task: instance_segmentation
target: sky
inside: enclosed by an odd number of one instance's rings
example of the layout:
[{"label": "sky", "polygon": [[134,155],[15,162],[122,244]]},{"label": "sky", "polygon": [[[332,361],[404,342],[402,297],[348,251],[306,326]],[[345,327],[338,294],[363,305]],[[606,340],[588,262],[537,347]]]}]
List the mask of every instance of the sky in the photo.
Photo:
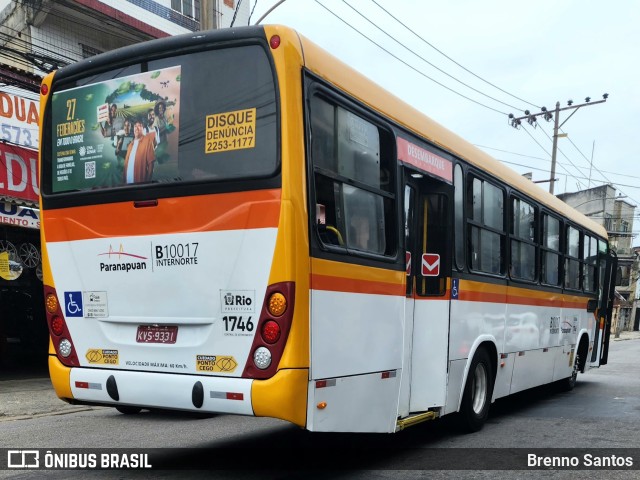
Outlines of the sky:
[{"label": "sky", "polygon": [[[628,203],[640,206],[640,90],[637,86],[640,75],[640,27],[640,2],[629,0],[606,2],[595,0],[540,0],[533,2],[506,0],[451,0],[446,2],[429,0],[284,0],[260,24],[283,24],[291,27],[411,105],[520,173],[533,172],[533,181],[550,179],[553,124],[540,118],[536,129],[524,122],[518,130],[510,126],[507,115],[523,116],[526,109],[538,114],[543,106],[552,111],[558,101],[563,109],[571,99],[574,105],[600,100],[605,93],[609,94],[607,102],[560,112],[561,131],[569,136],[558,140],[555,193],[573,192],[611,182]],[[270,8],[280,2],[272,0],[243,0],[251,2],[253,24]],[[640,234],[640,209],[634,221],[633,231]],[[548,190],[550,184],[542,182],[541,187]],[[637,235],[633,243],[640,243]]]}]

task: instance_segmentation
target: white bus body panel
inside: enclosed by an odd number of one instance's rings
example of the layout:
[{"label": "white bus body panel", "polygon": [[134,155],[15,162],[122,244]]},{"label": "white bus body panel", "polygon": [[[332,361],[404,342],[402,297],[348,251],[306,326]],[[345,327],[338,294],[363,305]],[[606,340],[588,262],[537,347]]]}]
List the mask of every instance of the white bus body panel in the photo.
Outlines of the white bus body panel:
[{"label": "white bus body panel", "polygon": [[504,333],[507,310],[505,303],[474,302],[457,300],[451,300],[451,320],[450,331],[449,360],[470,359],[471,349],[476,339],[483,334],[487,334],[496,339],[498,352],[502,351],[504,340]]},{"label": "white bus body panel", "polygon": [[404,314],[404,297],[389,295],[378,295],[318,290],[311,290],[311,350],[310,375],[312,380],[340,377],[400,369],[402,365]]},{"label": "white bus body panel", "polygon": [[[451,300],[451,312],[449,358],[449,372],[445,413],[450,413],[458,410],[467,376],[468,367],[475,351],[474,344],[481,335],[490,333],[494,339],[498,357],[493,400],[530,388],[569,377],[572,372],[572,363],[581,335],[587,335],[591,343],[595,327],[595,321],[592,314],[578,308],[565,308],[508,303],[505,296],[505,303],[498,303]],[[460,374],[464,364],[464,375]]]},{"label": "white bus body panel", "polygon": [[[310,379],[308,413],[308,429],[317,431],[395,432],[403,357],[404,311],[404,297],[392,295],[378,295],[320,290],[311,290],[311,338]],[[316,380],[335,382],[335,386],[316,389]],[[327,408],[321,411],[315,407],[320,402],[327,402]]]},{"label": "white bus body panel", "polygon": [[[269,277],[275,244],[277,228],[258,229],[96,239],[48,243],[48,249],[55,285],[80,364],[85,367],[205,375],[213,375],[197,362],[196,355],[232,357],[236,365],[226,371],[217,371],[214,375],[238,377],[242,374],[256,330]],[[171,344],[137,342],[136,335],[138,326],[152,324],[178,326],[177,342]],[[178,247],[184,258],[191,259],[183,265],[157,263],[159,251],[167,258],[165,247],[175,251]],[[243,316],[244,323],[251,317],[253,329],[231,331],[223,318],[227,315]],[[83,312],[75,316],[68,315],[70,299],[81,296],[83,300]],[[224,296],[229,293],[245,299],[245,305],[227,305]],[[98,359],[105,350],[114,354],[108,364]],[[111,270],[125,268],[127,264],[138,267],[128,270]],[[91,306],[91,298],[98,298],[99,305]],[[79,392],[82,400],[87,392]]]},{"label": "white bus body panel", "polygon": [[[392,371],[330,379],[325,386],[318,388],[315,381],[310,382],[308,396],[307,427],[310,431],[325,432],[356,432],[395,433],[398,408],[398,396],[401,375],[399,371]],[[325,403],[327,407],[321,408],[317,407],[320,403]]]}]

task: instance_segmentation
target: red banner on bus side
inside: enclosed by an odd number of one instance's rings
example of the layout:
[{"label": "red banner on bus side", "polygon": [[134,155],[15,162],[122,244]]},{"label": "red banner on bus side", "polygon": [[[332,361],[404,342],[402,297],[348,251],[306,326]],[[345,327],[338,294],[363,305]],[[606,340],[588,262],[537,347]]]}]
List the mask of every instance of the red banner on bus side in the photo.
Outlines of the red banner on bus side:
[{"label": "red banner on bus side", "polygon": [[414,144],[402,138],[398,137],[397,139],[398,159],[402,162],[413,166],[426,173],[429,173],[445,180],[452,184],[452,173],[453,169],[452,162],[436,154]]},{"label": "red banner on bus side", "polygon": [[20,147],[11,144],[0,142],[0,196],[12,197],[34,202],[38,202],[39,193],[38,162],[38,152]]}]

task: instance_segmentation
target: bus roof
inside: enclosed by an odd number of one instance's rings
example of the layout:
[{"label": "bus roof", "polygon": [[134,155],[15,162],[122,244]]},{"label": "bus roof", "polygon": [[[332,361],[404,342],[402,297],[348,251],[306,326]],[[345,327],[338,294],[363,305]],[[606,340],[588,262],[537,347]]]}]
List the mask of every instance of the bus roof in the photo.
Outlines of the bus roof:
[{"label": "bus roof", "polygon": [[[565,217],[606,239],[607,233],[605,228],[569,206],[553,195],[547,192],[489,155],[436,122],[427,116],[398,98],[330,54],[300,34],[297,34],[301,44],[305,66],[312,72],[353,96],[365,104],[418,135],[513,187],[519,191]],[[285,33],[287,27],[278,27],[279,32]]]}]

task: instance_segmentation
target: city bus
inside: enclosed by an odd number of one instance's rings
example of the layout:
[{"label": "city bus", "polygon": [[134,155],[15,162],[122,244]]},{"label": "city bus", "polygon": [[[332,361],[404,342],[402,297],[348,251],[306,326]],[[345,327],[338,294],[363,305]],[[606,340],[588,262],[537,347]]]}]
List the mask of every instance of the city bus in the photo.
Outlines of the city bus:
[{"label": "city bus", "polygon": [[603,228],[386,91],[286,26],[256,26],[203,32],[150,41],[95,56],[47,75],[41,86],[41,227],[45,305],[50,336],[49,371],[56,394],[68,403],[110,406],[127,415],[154,409],[270,417],[285,420],[312,432],[395,432],[415,424],[454,413],[468,431],[480,430],[495,399],[554,381],[570,390],[578,373],[607,363],[615,259]]}]

